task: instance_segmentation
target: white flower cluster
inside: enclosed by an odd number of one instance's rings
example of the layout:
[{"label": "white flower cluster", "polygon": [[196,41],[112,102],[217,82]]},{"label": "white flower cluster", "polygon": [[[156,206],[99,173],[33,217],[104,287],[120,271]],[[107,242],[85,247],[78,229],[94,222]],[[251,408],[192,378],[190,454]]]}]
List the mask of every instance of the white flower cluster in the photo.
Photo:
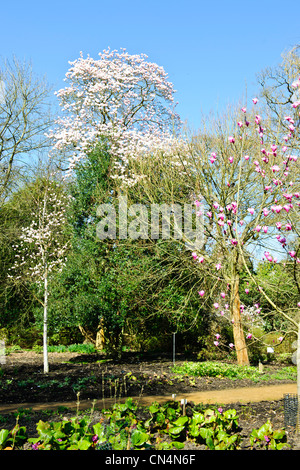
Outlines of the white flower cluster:
[{"label": "white flower cluster", "polygon": [[72,172],[80,160],[86,156],[87,152],[94,148],[101,138],[107,139],[110,144],[116,163],[115,168],[116,172],[115,177],[122,179],[124,183],[133,184],[136,176],[127,174],[128,158],[135,158],[149,152],[168,149],[175,144],[177,140],[172,133],[172,129],[178,129],[180,122],[178,115],[173,111],[174,92],[173,85],[167,79],[167,75],[163,68],[146,60],[147,56],[143,55],[129,55],[123,48],[120,52],[107,50],[99,54],[100,60],[95,60],[89,57],[85,59],[81,55],[79,59],[70,63],[71,67],[66,75],[66,80],[70,81],[70,86],[60,90],[56,93],[61,105],[64,116],[56,121],[57,128],[49,132],[48,137],[52,139],[54,151],[69,155],[69,169],[67,176]]},{"label": "white flower cluster", "polygon": [[68,198],[64,196],[59,197],[53,192],[45,194],[43,201],[38,205],[36,214],[33,214],[35,218],[29,226],[21,228],[20,240],[18,244],[12,245],[15,252],[15,261],[13,265],[9,270],[12,273],[7,276],[16,280],[25,277],[33,278],[37,283],[41,283],[47,271],[47,275],[55,270],[61,271],[65,265],[67,252],[70,244],[64,240],[63,232],[66,219],[66,209],[68,202]]}]

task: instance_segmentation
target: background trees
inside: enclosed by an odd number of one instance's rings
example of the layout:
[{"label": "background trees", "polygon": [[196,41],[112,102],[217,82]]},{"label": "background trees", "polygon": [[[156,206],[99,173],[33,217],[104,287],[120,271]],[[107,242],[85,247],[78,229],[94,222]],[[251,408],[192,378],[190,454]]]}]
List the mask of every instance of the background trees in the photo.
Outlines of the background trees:
[{"label": "background trees", "polygon": [[34,159],[34,152],[50,145],[44,134],[48,128],[51,120],[48,108],[49,88],[45,82],[35,77],[30,64],[26,62],[22,63],[15,58],[11,61],[3,61],[0,68],[0,205],[5,200],[11,188],[16,185],[21,175],[27,174]]},{"label": "background trees", "polygon": [[[262,120],[263,110],[255,100],[252,109],[233,109],[221,118],[204,119],[199,133],[182,135],[177,132],[180,122],[173,109],[173,87],[163,69],[147,62],[145,56],[131,56],[123,51],[103,51],[99,60],[81,57],[72,63],[66,78],[70,85],[57,93],[62,107],[62,116],[57,119],[55,130],[48,132],[53,144],[52,155],[58,156],[71,179],[64,178],[56,188],[72,197],[63,223],[68,227],[71,246],[66,266],[49,281],[52,302],[49,306],[49,329],[56,341],[64,327],[69,327],[74,338],[78,328],[86,339],[119,355],[129,335],[135,348],[144,347],[154,333],[159,336],[162,331],[170,337],[175,331],[191,343],[191,331],[197,347],[207,346],[208,332],[212,335],[226,332],[227,351],[231,351],[233,341],[239,363],[249,364],[247,336],[254,335],[247,318],[252,308],[256,316],[266,313],[264,328],[271,329],[285,328],[289,320],[279,321],[283,305],[288,301],[294,314],[299,287],[299,182],[297,108],[298,77],[286,75],[282,90],[293,79],[284,102],[274,97],[277,86],[264,88],[271,112]],[[193,228],[201,226],[203,233],[201,246],[191,245],[190,235],[184,229],[182,239],[174,231],[169,238],[153,238],[150,233],[137,239],[98,239],[96,230],[99,219],[96,209],[103,203],[110,204],[117,210],[120,196],[127,196],[128,206],[141,203],[148,211],[152,204],[188,206],[192,208]],[[13,215],[14,195],[7,199],[0,216],[13,244],[20,238],[20,227],[30,227],[34,220],[33,209],[29,215],[24,204],[18,214],[25,220],[14,228]],[[2,250],[4,273],[13,259],[9,241]],[[15,285],[7,302],[12,308],[19,291]],[[279,107],[285,105],[286,115],[279,121]],[[33,314],[30,321],[38,323],[39,315]],[[3,292],[9,292],[3,276]],[[285,65],[284,75],[292,71]],[[29,305],[24,296],[24,308]],[[277,81],[284,76],[278,72]],[[145,221],[150,222],[150,211]],[[226,317],[229,327],[224,328]]]}]

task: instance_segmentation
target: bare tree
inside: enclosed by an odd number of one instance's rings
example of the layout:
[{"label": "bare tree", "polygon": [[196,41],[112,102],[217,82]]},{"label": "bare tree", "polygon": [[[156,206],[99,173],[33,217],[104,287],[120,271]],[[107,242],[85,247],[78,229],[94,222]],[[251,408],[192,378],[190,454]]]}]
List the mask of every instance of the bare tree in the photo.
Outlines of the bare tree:
[{"label": "bare tree", "polygon": [[12,185],[13,177],[21,172],[24,167],[33,157],[33,152],[46,148],[49,144],[48,140],[45,135],[45,133],[50,123],[50,114],[47,108],[49,93],[49,88],[45,81],[34,77],[31,64],[24,62],[22,63],[14,57],[12,61],[4,60],[0,66],[0,205],[5,198]]},{"label": "bare tree", "polygon": [[[282,59],[281,63],[273,67],[267,67],[258,74],[258,82],[261,87],[261,98],[266,107],[266,112],[270,115],[273,126],[267,131],[273,134],[273,141],[285,140],[288,148],[299,149],[299,125],[300,121],[299,114],[300,97],[299,92],[299,87],[295,86],[300,75],[300,45],[296,45],[291,49],[282,54]],[[291,134],[291,126],[293,126],[293,130]]]}]

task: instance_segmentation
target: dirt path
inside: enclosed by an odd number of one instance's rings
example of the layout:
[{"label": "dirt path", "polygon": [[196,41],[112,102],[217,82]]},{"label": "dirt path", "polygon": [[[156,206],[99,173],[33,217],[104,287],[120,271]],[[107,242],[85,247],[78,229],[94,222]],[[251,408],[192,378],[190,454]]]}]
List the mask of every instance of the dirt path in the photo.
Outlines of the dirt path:
[{"label": "dirt path", "polygon": [[[281,400],[285,394],[297,394],[297,384],[283,384],[279,385],[256,387],[245,387],[233,389],[216,390],[199,392],[178,394],[175,399],[178,401],[185,399],[196,404],[202,403],[207,404],[213,403],[214,404],[247,403]],[[94,402],[92,400],[82,400],[78,405],[75,401],[71,402],[26,403],[16,404],[0,404],[0,412],[7,413],[16,411],[19,409],[31,409],[35,411],[49,409],[47,410],[56,409],[61,406],[73,409],[77,407],[82,410],[92,407],[93,402],[96,408],[101,409],[110,407],[115,403],[115,399],[106,398],[103,400],[97,400]],[[168,401],[173,397],[167,396],[159,396],[154,395],[152,396],[131,397],[138,403],[145,406],[149,405],[155,401],[162,403]],[[127,398],[117,398],[117,402],[124,402]]]}]

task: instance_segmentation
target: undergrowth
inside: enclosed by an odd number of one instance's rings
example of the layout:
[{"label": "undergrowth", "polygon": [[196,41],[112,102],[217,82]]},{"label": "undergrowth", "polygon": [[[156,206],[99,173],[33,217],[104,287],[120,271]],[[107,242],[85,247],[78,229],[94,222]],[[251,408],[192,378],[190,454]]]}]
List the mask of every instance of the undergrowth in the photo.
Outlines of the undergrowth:
[{"label": "undergrowth", "polygon": [[174,365],[172,369],[174,373],[183,374],[200,377],[225,377],[234,380],[239,380],[248,379],[254,382],[265,381],[269,381],[270,379],[283,380],[291,380],[296,381],[297,377],[297,370],[296,366],[287,366],[275,371],[270,370],[266,366],[262,374],[257,367],[251,366],[244,366],[233,364],[228,364],[219,362],[207,361],[205,362],[189,362],[179,365]]}]

